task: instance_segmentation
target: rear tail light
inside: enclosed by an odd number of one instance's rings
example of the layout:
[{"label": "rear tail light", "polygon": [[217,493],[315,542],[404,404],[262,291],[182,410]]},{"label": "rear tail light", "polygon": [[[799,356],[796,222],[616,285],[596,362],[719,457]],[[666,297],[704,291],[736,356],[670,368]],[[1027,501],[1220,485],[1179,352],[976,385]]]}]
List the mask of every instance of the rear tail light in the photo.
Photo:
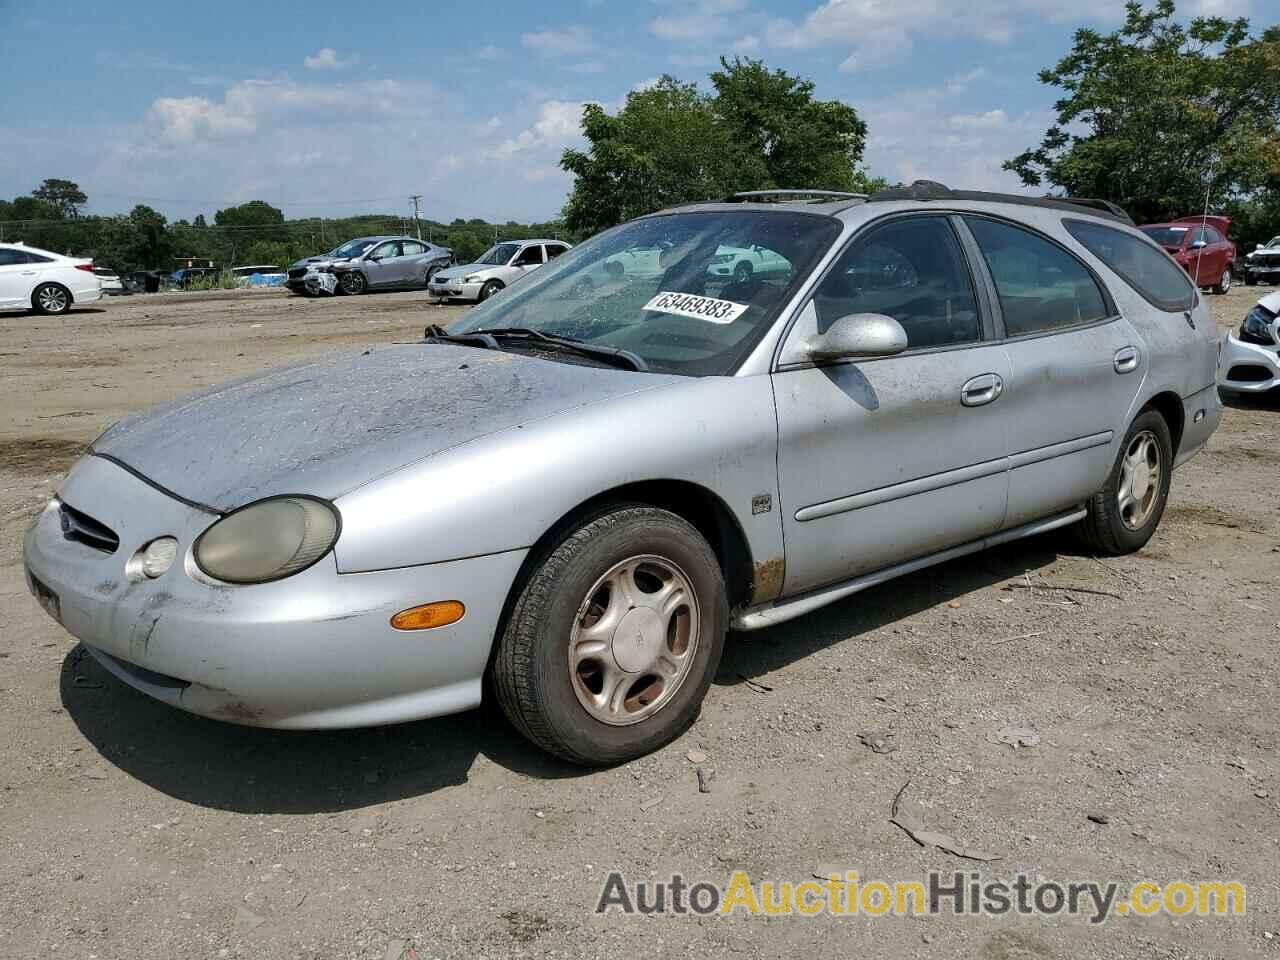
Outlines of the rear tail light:
[{"label": "rear tail light", "polygon": [[87,272],[92,274],[95,270],[91,262],[87,264],[76,264],[75,269]]}]

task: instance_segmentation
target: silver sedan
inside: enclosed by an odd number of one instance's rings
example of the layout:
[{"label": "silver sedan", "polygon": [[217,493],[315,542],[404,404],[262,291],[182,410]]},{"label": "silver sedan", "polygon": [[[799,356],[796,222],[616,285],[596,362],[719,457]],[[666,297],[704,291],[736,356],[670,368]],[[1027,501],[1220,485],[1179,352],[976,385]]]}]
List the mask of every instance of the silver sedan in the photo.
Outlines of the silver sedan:
[{"label": "silver sedan", "polygon": [[[1141,549],[1162,519],[1174,468],[1203,448],[1219,421],[1214,323],[1188,278],[1121,213],[1084,204],[962,192],[928,184],[870,197],[756,196],[665,211],[606,231],[423,341],[341,353],[201,393],[115,424],[72,469],[25,537],[27,581],[36,600],[120,680],[184,710],[259,727],[326,728],[392,723],[469,709],[491,688],[516,729],[547,750],[582,764],[614,764],[667,744],[691,724],[716,671],[727,631],[763,629],[897,576],[1018,537],[1073,525],[1094,552],[1113,555]],[[709,268],[725,248],[749,250],[783,268],[723,277]],[[651,259],[654,269],[605,271],[604,263]]]}]

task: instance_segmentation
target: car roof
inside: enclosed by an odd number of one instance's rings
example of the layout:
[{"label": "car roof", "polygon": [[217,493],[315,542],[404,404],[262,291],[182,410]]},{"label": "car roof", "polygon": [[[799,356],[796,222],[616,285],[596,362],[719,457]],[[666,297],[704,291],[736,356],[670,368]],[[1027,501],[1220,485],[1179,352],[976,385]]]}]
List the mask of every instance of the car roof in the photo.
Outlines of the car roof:
[{"label": "car roof", "polygon": [[45,256],[63,259],[72,259],[64,255],[25,244],[21,242],[16,242],[10,243],[0,243],[0,248],[19,250]]}]

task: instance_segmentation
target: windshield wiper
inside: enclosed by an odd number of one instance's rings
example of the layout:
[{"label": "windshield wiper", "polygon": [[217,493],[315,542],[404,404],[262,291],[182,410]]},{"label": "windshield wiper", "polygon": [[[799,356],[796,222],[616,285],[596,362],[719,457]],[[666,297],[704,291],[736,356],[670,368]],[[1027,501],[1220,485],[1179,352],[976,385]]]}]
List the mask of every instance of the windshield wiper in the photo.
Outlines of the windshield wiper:
[{"label": "windshield wiper", "polygon": [[529,328],[515,327],[482,329],[463,334],[450,334],[435,324],[426,329],[426,339],[456,343],[481,345],[491,349],[500,349],[500,341],[504,339],[534,341],[540,346],[551,347],[602,360],[612,365],[641,372],[648,371],[648,366],[643,358],[629,350],[592,344],[573,337],[549,334]]}]

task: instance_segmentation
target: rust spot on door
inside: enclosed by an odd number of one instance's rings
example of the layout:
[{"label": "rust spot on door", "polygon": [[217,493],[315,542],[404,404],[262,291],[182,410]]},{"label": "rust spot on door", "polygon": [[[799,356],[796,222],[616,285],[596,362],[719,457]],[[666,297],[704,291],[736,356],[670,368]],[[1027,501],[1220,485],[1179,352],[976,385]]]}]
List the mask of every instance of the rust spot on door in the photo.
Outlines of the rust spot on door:
[{"label": "rust spot on door", "polygon": [[752,603],[760,603],[775,599],[781,592],[783,586],[785,570],[784,558],[778,557],[755,565],[753,570]]}]

